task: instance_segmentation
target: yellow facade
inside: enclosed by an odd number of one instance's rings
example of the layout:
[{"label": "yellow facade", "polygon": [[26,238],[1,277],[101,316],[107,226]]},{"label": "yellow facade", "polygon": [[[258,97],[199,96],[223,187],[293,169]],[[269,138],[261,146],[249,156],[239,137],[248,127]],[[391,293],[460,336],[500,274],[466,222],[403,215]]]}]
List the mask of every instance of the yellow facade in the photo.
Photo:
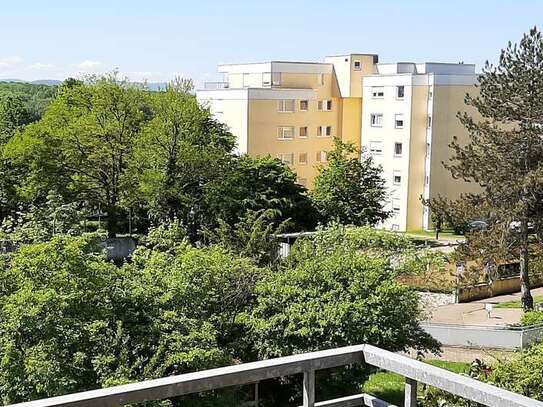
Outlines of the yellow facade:
[{"label": "yellow facade", "polygon": [[225,75],[225,82],[212,89],[198,91],[198,98],[209,105],[218,120],[226,124],[237,137],[239,152],[257,156],[271,155],[284,161],[296,172],[299,183],[311,188],[321,165],[326,165],[326,152],[332,150],[334,136],[353,144],[382,168],[388,192],[387,202],[382,205],[393,214],[381,227],[394,230],[417,230],[431,227],[430,214],[420,201],[440,195],[455,199],[460,193],[475,191],[475,187],[460,180],[454,180],[442,163],[449,161],[451,156],[449,145],[454,136],[462,142],[467,139],[467,134],[457,117],[457,112],[465,110],[464,97],[466,93],[475,91],[475,69],[473,65],[432,63],[378,63],[377,54],[350,54],[327,57],[323,63],[273,61],[264,63],[221,65],[218,70]]},{"label": "yellow facade", "polygon": [[199,92],[199,97],[209,103],[218,119],[226,123],[237,137],[239,152],[257,156],[269,155],[282,159],[296,172],[299,182],[308,187],[312,186],[320,165],[326,165],[326,152],[332,150],[334,136],[360,146],[361,100],[361,83],[363,75],[373,73],[377,59],[375,55],[354,54],[327,58],[325,63],[274,62],[259,64],[227,65],[220,68],[228,80],[221,89]]}]

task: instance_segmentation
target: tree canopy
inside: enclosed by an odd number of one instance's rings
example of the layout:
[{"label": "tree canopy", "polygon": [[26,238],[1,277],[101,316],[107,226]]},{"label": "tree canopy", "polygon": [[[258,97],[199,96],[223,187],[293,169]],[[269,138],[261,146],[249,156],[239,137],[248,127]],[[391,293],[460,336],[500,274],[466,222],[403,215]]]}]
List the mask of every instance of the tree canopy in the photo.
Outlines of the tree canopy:
[{"label": "tree canopy", "polygon": [[389,213],[382,208],[387,197],[385,182],[381,175],[381,169],[373,164],[371,157],[360,157],[360,153],[353,144],[344,142],[337,138],[334,141],[334,150],[328,152],[328,166],[321,166],[312,191],[311,196],[320,214],[321,218],[325,223],[336,220],[345,224],[360,225],[374,225],[388,218]]},{"label": "tree canopy", "polygon": [[[371,250],[392,252],[405,244],[374,235],[368,230],[358,236],[353,244],[366,246],[366,251],[352,251],[349,235],[329,246],[338,230],[323,231],[327,247],[312,253],[303,251],[277,270],[257,266],[253,258],[243,257],[222,246],[192,247],[180,222],[172,222],[152,229],[128,263],[118,266],[106,261],[93,234],[74,237],[59,235],[41,243],[24,244],[7,258],[0,276],[0,392],[4,404],[177,374],[269,357],[366,342],[397,351],[412,346],[423,349],[435,349],[435,343],[422,331],[418,322],[420,311],[417,294],[395,280],[396,268],[392,268],[388,256],[374,256]],[[235,393],[198,395],[171,403],[186,406],[235,406]],[[276,381],[262,385],[263,402],[295,401],[296,386]],[[353,375],[349,383],[358,386],[365,375]],[[320,384],[331,391],[331,383],[325,380]]]}]

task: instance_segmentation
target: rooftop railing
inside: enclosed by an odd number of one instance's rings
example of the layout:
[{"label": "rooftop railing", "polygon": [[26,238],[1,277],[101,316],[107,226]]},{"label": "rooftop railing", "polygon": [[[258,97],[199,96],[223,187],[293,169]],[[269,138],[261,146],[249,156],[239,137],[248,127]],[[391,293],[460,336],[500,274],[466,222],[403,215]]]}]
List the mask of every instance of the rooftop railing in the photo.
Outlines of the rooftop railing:
[{"label": "rooftop railing", "polygon": [[[358,406],[381,407],[395,407],[388,403],[366,394],[359,394],[328,401],[315,402],[315,371],[340,366],[363,363],[403,375],[405,379],[405,400],[404,407],[415,407],[417,403],[417,384],[422,383],[433,386],[466,399],[491,407],[543,407],[543,403],[443,369],[368,345],[359,345],[243,364],[141,382],[12,405],[20,407],[57,407],[120,406],[131,403],[158,400],[233,386],[256,383],[262,380],[298,374],[303,374],[303,407],[347,407]],[[254,406],[258,406],[258,394],[256,390]]]},{"label": "rooftop railing", "polygon": [[225,89],[229,88],[229,83],[227,82],[205,82],[204,85],[204,89],[206,90],[210,90]]}]

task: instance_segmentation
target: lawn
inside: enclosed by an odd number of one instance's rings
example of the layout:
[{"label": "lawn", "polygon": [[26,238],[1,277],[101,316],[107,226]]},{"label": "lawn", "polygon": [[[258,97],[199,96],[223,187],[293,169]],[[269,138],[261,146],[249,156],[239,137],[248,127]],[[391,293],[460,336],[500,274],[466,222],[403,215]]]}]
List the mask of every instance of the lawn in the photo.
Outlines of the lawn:
[{"label": "lawn", "polygon": [[[522,308],[521,298],[517,300],[515,300],[501,303],[497,304],[494,305],[494,308]],[[543,303],[543,296],[539,295],[541,296],[534,296],[534,305],[537,304]]]},{"label": "lawn", "polygon": [[[363,392],[374,396],[397,406],[403,406],[404,402],[404,386],[405,380],[403,376],[394,373],[386,372],[379,372],[370,376],[370,377],[363,387]],[[436,360],[426,362],[432,365],[457,373],[468,373],[470,365],[467,363]]]},{"label": "lawn", "polygon": [[[435,239],[435,231],[417,230],[406,231],[405,233],[414,237],[420,237],[430,239]],[[447,230],[439,233],[439,240],[464,240],[466,236],[456,234],[451,230]]]}]

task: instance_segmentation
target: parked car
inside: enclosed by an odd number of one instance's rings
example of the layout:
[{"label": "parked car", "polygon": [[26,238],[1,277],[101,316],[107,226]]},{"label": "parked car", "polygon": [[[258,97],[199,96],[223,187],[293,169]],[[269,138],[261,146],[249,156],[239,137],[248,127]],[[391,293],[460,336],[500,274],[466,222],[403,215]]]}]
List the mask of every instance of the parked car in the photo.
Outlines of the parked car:
[{"label": "parked car", "polygon": [[487,229],[489,225],[487,221],[483,220],[474,220],[468,223],[468,231],[472,232],[475,231],[482,231]]}]

